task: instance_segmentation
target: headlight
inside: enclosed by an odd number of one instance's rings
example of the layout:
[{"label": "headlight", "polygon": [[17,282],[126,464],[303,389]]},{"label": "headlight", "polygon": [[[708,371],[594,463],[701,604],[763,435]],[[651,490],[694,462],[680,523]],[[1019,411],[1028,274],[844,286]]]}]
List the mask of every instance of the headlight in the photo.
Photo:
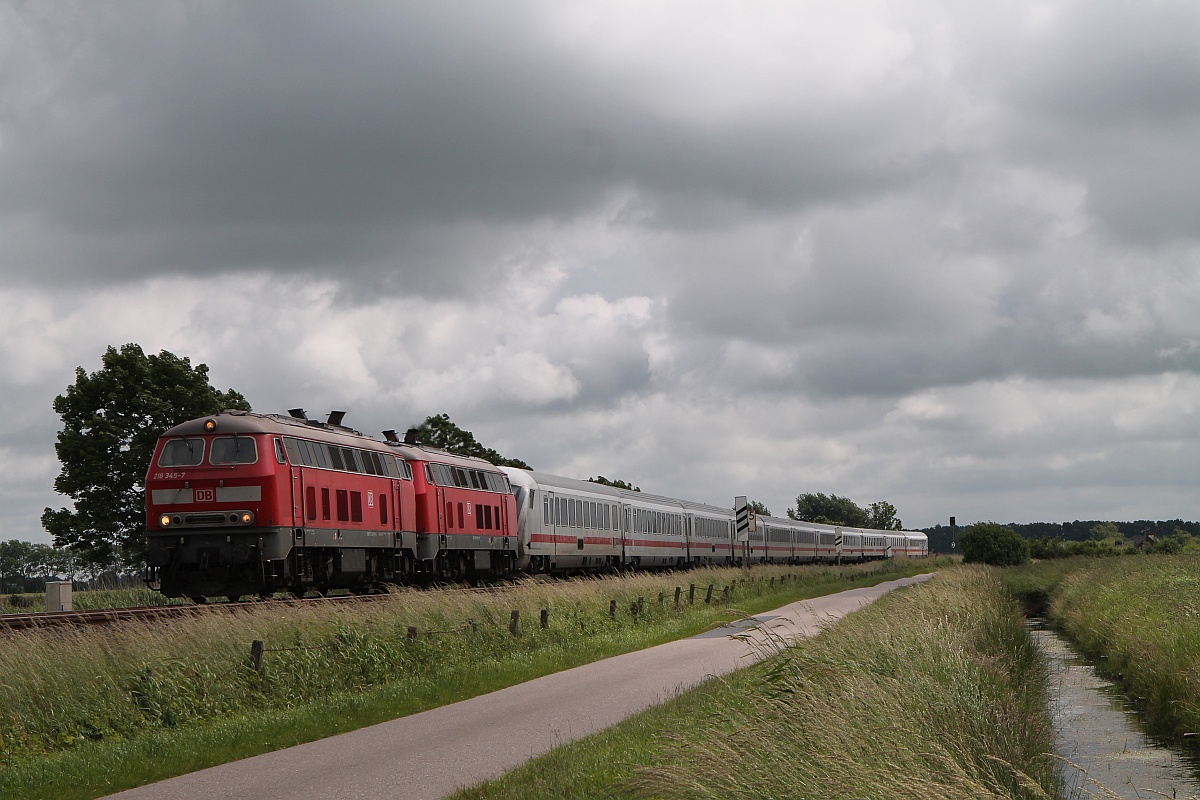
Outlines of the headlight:
[{"label": "headlight", "polygon": [[212,432],[216,430],[217,426],[217,420],[209,418],[205,421],[203,427],[206,432]]},{"label": "headlight", "polygon": [[160,525],[164,528],[169,527],[171,523],[171,519],[169,515],[164,514],[160,518]]},{"label": "headlight", "polygon": [[249,512],[242,512],[240,520],[243,525],[249,525],[254,521],[254,517],[253,513]]}]

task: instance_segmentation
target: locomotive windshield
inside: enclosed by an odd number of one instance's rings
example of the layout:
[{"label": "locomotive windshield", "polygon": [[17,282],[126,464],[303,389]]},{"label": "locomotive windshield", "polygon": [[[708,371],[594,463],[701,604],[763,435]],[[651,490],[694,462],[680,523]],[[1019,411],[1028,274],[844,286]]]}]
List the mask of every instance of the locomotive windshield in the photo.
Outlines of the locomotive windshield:
[{"label": "locomotive windshield", "polygon": [[220,437],[213,440],[210,458],[210,463],[214,465],[231,464],[248,464],[257,462],[256,441],[250,437],[242,436],[240,437]]},{"label": "locomotive windshield", "polygon": [[182,438],[167,441],[159,458],[159,466],[170,467],[197,466],[202,462],[204,451],[204,440],[199,438]]}]

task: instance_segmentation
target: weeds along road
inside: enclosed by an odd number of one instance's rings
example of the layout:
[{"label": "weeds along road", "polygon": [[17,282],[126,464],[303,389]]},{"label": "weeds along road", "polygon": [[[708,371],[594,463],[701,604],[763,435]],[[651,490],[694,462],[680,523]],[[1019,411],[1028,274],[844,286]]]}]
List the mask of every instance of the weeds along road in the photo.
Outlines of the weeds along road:
[{"label": "weeds along road", "polygon": [[851,612],[893,590],[929,579],[932,573],[797,602],[745,621],[690,638],[578,667],[464,701],[337,736],[197,772],[109,796],[113,800],[261,800],[272,797],[293,800],[374,800],[378,799],[435,800],[455,790],[498,775],[551,748],[601,730],[714,676],[728,673],[768,656],[779,644],[815,634],[822,624]]}]

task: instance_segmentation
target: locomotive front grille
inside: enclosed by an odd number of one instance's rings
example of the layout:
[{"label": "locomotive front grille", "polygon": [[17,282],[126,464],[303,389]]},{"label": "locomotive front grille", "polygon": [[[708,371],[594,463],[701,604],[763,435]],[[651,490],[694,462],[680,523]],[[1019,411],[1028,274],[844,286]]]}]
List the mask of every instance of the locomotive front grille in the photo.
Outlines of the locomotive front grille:
[{"label": "locomotive front grille", "polygon": [[163,514],[159,519],[159,524],[162,529],[177,528],[245,527],[253,524],[255,517],[253,512],[246,510],[239,511],[215,512],[184,514]]},{"label": "locomotive front grille", "polygon": [[184,516],[184,525],[190,525],[204,526],[228,524],[228,519],[226,515],[218,513],[211,513],[207,514],[193,514]]}]

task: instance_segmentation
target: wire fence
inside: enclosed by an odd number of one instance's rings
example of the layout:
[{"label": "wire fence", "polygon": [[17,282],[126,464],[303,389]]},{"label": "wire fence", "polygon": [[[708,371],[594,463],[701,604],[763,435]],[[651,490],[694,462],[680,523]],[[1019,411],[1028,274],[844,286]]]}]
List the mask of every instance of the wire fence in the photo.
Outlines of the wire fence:
[{"label": "wire fence", "polygon": [[[689,583],[686,589],[680,585],[675,586],[672,599],[666,591],[660,591],[657,600],[659,611],[665,610],[669,601],[674,611],[696,604],[698,597],[705,605],[720,604],[728,605],[739,590],[749,584],[761,584],[770,590],[783,587],[794,575],[787,574],[780,576],[736,579],[718,589],[716,583],[701,584]],[[268,648],[264,640],[255,640],[251,643],[250,659],[255,672],[263,673],[265,654],[342,648],[353,644],[347,639],[340,636],[334,642],[318,645]],[[459,634],[467,632],[477,633],[482,623],[470,617],[463,625],[442,629],[422,629],[412,625],[406,626],[406,638],[412,640],[423,636],[428,637]],[[496,625],[495,630],[505,626],[511,636],[518,637],[522,635],[521,610],[512,609],[506,626]],[[644,595],[629,603],[628,614],[635,620],[646,615],[647,602]],[[549,608],[540,608],[538,616],[538,626],[542,631],[551,629],[551,612]],[[608,604],[608,617],[615,621],[620,617],[620,601],[613,597]]]}]

